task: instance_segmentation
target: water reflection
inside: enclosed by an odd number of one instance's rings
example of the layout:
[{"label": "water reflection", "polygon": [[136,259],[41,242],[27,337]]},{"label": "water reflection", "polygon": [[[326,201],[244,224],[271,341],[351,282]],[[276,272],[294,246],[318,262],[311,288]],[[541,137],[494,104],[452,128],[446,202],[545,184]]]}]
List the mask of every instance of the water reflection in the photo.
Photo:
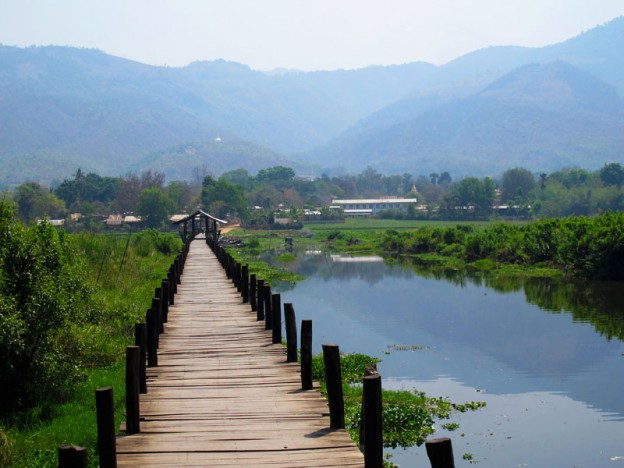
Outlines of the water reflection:
[{"label": "water reflection", "polygon": [[321,278],[327,281],[349,281],[355,279],[361,279],[371,286],[386,278],[411,278],[416,277],[447,282],[464,289],[469,285],[488,288],[503,293],[524,292],[526,302],[537,305],[540,309],[554,313],[570,313],[575,321],[592,324],[596,331],[608,339],[616,338],[624,341],[624,296],[621,292],[624,286],[624,282],[602,282],[555,278],[520,278],[479,275],[465,271],[437,268],[413,260],[389,261],[377,256],[356,256],[328,254],[319,249],[299,251],[295,262],[281,263],[273,260],[277,254],[275,251],[265,253],[263,259],[273,264],[277,264],[305,277]]},{"label": "water reflection", "polygon": [[[596,421],[617,420],[624,416],[624,402],[619,391],[624,385],[624,299],[621,294],[622,283],[595,283],[557,279],[506,279],[472,275],[466,272],[428,268],[420,264],[364,260],[336,261],[318,249],[312,254],[299,253],[295,261],[280,265],[306,277],[304,281],[283,291],[283,302],[293,302],[299,318],[314,319],[315,346],[318,351],[322,342],[339,343],[342,350],[370,354],[383,358],[380,368],[384,378],[400,382],[437,382],[441,379],[451,379],[481,396],[492,395],[504,396],[546,393],[580,403],[590,411],[597,411]],[[424,347],[419,351],[398,352],[393,350],[392,345]],[[542,424],[537,417],[532,424]],[[265,258],[273,262],[271,254]]]}]

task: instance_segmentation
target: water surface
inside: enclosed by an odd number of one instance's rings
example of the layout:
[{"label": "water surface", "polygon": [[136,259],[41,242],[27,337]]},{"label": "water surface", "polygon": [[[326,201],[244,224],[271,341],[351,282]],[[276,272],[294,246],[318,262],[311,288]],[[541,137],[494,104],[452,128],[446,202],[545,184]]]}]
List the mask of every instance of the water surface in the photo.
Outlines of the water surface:
[{"label": "water surface", "polygon": [[[329,255],[317,250],[297,252],[297,260],[284,265],[307,278],[293,286],[281,285],[282,302],[293,302],[298,319],[313,319],[315,353],[320,351],[323,343],[337,343],[343,352],[365,353],[383,359],[379,366],[385,389],[419,389],[432,396],[448,396],[453,402],[486,401],[487,407],[476,412],[454,415],[450,421],[460,423],[460,428],[452,433],[439,429],[434,436],[451,436],[457,466],[469,466],[462,454],[471,454],[481,467],[581,467],[624,466],[624,344],[624,304],[622,283],[565,282],[560,280],[494,281],[451,272],[434,272],[404,264],[387,265],[380,257],[355,258]],[[394,450],[393,460],[401,466],[429,466],[424,447]]]}]

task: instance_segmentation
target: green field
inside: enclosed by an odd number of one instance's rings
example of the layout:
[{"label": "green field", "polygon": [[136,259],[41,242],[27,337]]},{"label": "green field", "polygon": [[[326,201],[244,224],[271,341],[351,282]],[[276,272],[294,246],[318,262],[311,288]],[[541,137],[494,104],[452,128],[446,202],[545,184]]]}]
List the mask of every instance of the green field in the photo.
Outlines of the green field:
[{"label": "green field", "polygon": [[[367,218],[347,218],[344,222],[338,223],[323,223],[305,222],[305,228],[315,232],[320,231],[343,230],[360,230],[381,231],[390,229],[397,230],[411,230],[424,227],[439,228],[454,227],[458,225],[469,225],[476,229],[481,229],[489,227],[501,221],[462,221],[408,220],[379,219]],[[506,223],[515,225],[526,224],[526,222],[520,221],[511,221]]]}]

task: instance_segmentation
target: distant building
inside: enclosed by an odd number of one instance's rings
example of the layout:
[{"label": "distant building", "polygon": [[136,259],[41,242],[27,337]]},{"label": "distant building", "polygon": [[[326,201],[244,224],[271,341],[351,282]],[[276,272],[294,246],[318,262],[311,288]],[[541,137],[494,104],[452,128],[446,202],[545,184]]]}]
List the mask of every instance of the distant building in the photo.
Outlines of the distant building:
[{"label": "distant building", "polygon": [[410,205],[417,206],[417,198],[411,198],[385,197],[376,199],[333,199],[330,209],[336,210],[341,209],[346,217],[365,217],[375,215],[383,211],[392,210],[407,213]]},{"label": "distant building", "polygon": [[105,221],[106,226],[112,227],[115,226],[121,226],[123,221],[123,216],[119,214],[110,214],[106,220]]}]

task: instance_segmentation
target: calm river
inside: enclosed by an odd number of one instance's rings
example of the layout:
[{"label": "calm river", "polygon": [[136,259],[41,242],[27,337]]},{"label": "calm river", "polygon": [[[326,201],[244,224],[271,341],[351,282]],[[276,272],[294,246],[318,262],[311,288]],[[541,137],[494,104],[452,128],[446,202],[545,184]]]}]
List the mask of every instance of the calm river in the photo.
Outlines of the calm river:
[{"label": "calm river", "polygon": [[[447,436],[452,438],[456,466],[470,466],[462,456],[469,453],[479,467],[624,467],[624,285],[620,283],[587,284],[535,279],[522,282],[495,282],[448,273],[436,274],[408,265],[388,265],[379,257],[358,258],[331,255],[315,250],[297,252],[296,261],[282,264],[266,258],[306,277],[295,286],[279,285],[275,290],[282,293],[282,302],[293,302],[298,319],[313,319],[315,352],[320,352],[322,343],[337,343],[343,352],[365,353],[383,359],[378,366],[386,389],[419,389],[431,396],[447,396],[452,402],[485,401],[488,406],[477,411],[454,415],[451,420],[438,422],[435,437]],[[430,466],[423,446],[394,450],[392,460],[401,467]],[[458,422],[460,428],[450,433],[439,427],[443,422]]]}]

